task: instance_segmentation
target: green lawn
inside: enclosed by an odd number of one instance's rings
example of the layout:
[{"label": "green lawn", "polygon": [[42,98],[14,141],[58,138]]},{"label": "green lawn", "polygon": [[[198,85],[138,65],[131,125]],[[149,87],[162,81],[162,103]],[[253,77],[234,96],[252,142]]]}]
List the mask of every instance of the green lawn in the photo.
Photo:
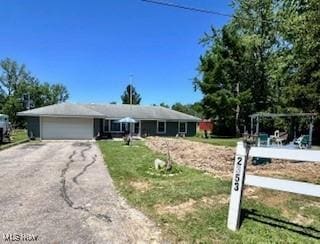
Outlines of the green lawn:
[{"label": "green lawn", "polygon": [[24,129],[15,129],[17,130],[13,130],[12,135],[12,142],[17,142],[19,141],[28,139],[27,131]]},{"label": "green lawn", "polygon": [[230,147],[234,147],[238,144],[236,143],[242,139],[240,138],[207,138],[209,139],[198,137],[186,137],[185,139],[189,140],[194,141],[211,144],[213,145],[224,146]]},{"label": "green lawn", "polygon": [[[226,243],[242,242],[251,243],[279,242],[312,243],[319,242],[320,234],[320,208],[318,199],[303,197],[296,195],[263,190],[259,192],[259,199],[244,199],[242,212],[248,216],[244,218],[240,231],[232,232],[226,228],[230,182],[209,176],[203,172],[186,167],[174,165],[172,175],[157,171],[153,167],[154,158],[164,158],[164,156],[152,152],[141,142],[136,142],[130,147],[124,146],[122,142],[100,141],[98,143],[103,153],[108,168],[119,192],[128,199],[129,203],[139,209],[160,225],[166,237],[175,242],[179,241],[203,243],[211,243],[215,241]],[[297,219],[294,223],[292,219]]]},{"label": "green lawn", "polygon": [[18,143],[27,139],[28,139],[27,131],[23,129],[16,129],[11,132],[11,140],[10,142],[6,142],[2,144],[0,144],[0,149],[3,148],[10,147],[11,144]]}]

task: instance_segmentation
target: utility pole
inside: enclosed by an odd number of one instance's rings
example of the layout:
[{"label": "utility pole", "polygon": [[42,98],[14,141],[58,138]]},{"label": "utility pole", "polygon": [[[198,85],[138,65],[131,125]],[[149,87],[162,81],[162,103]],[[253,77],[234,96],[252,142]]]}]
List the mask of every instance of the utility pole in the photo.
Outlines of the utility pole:
[{"label": "utility pole", "polygon": [[27,110],[30,110],[31,106],[30,101],[30,93],[27,93]]},{"label": "utility pole", "polygon": [[132,105],[133,101],[132,86],[133,79],[133,75],[131,73],[130,76],[130,91],[129,89],[130,95],[130,105]]},{"label": "utility pole", "polygon": [[31,109],[31,103],[30,94],[29,92],[24,94],[23,95],[22,100],[25,105],[23,106],[26,106],[26,109],[29,110]]}]

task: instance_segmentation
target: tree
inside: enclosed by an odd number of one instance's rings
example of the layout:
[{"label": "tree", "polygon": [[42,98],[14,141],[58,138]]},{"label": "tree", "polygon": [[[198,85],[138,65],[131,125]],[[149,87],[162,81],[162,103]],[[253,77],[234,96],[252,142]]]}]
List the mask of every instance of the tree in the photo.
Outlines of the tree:
[{"label": "tree", "polygon": [[132,85],[128,85],[125,90],[122,96],[121,95],[122,103],[125,104],[140,104],[141,100],[141,98],[140,94],[137,93],[136,89]]},{"label": "tree", "polygon": [[54,103],[59,103],[64,102],[69,98],[69,94],[66,87],[64,85],[60,84],[54,84],[50,86],[51,99],[51,103],[56,104]]},{"label": "tree", "polygon": [[[316,0],[234,0],[232,4],[234,11],[234,16],[229,23],[220,30],[213,29],[211,34],[206,34],[202,41],[207,49],[200,59],[199,75],[194,82],[196,88],[202,90],[203,96],[204,116],[216,120],[216,132],[223,134],[238,134],[241,126],[249,124],[248,115],[257,112],[305,112],[320,111],[320,2]],[[280,121],[276,123],[285,124]]]},{"label": "tree", "polygon": [[286,68],[287,72],[286,79],[287,86],[285,87],[284,92],[287,98],[287,106],[292,109],[298,108],[296,109],[307,112],[316,111],[320,112],[320,34],[320,2],[317,0],[292,0],[294,1],[284,0],[283,3],[283,8],[281,12],[281,29],[284,40],[291,45],[287,53],[289,57],[286,61]]},{"label": "tree", "polygon": [[8,58],[5,59],[0,61],[0,67],[3,71],[0,77],[0,91],[7,96],[11,96],[17,90],[17,86],[22,82],[27,80],[31,78],[29,74],[26,70],[25,65],[21,65],[17,64],[17,62],[12,60]]},{"label": "tree", "polygon": [[[173,104],[171,108],[173,110],[184,113],[194,116],[198,117],[202,117],[202,105],[201,107],[200,103],[188,104],[184,105],[178,102],[174,104]],[[200,108],[199,106],[200,104]]]},{"label": "tree", "polygon": [[233,28],[226,26],[221,31],[213,29],[211,34],[207,34],[202,41],[208,46],[208,50],[200,59],[200,63],[199,70],[201,77],[194,80],[195,86],[201,90],[204,96],[202,101],[204,110],[204,117],[216,120],[216,133],[225,135],[240,134],[240,121],[243,121],[245,116],[250,112],[250,108],[246,105],[251,103],[252,95],[248,81],[247,72],[245,65],[246,61],[244,56],[245,48],[241,42],[239,36]]},{"label": "tree", "polygon": [[164,103],[165,102],[161,102],[159,105],[159,106],[167,108],[171,108],[170,107],[169,105]]},{"label": "tree", "polygon": [[26,69],[26,65],[19,65],[16,61],[6,58],[0,62],[0,113],[9,114],[10,120],[13,124],[21,124],[22,120],[16,117],[16,113],[23,110],[44,106],[66,101],[69,96],[68,92],[65,86],[61,84],[56,84],[42,83]]}]

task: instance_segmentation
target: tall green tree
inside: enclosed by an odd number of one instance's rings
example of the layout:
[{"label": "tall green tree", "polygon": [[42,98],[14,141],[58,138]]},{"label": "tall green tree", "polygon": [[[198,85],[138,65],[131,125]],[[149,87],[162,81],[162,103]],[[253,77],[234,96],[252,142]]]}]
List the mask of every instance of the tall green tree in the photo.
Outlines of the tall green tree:
[{"label": "tall green tree", "polygon": [[122,103],[125,104],[140,104],[141,100],[141,95],[136,91],[135,87],[130,84],[130,85],[127,86],[122,96],[121,95]]},{"label": "tall green tree", "polygon": [[216,120],[218,132],[222,134],[230,132],[237,135],[242,125],[248,125],[248,114],[264,111],[271,112],[305,112],[320,111],[320,1],[316,0],[234,0],[232,4],[234,11],[234,18],[220,30],[213,30],[212,34],[206,34],[204,39],[207,49],[200,59],[199,76],[195,81],[195,85],[204,93],[203,102],[205,115]]},{"label": "tall green tree", "polygon": [[6,59],[0,61],[0,66],[2,70],[2,72],[0,76],[0,90],[3,95],[8,96],[14,95],[14,92],[17,90],[20,83],[25,82],[31,79],[29,72],[27,72],[25,65],[20,65],[15,61],[12,60],[8,58],[4,58]]},{"label": "tall green tree", "polygon": [[42,83],[28,71],[25,65],[20,65],[15,61],[8,58],[0,61],[0,113],[9,114],[10,120],[13,124],[18,124],[22,121],[15,116],[17,112],[31,108],[34,108],[66,101],[69,96],[69,94],[65,86],[61,84],[56,84]]},{"label": "tall green tree", "polygon": [[285,87],[284,91],[287,98],[287,106],[292,109],[296,109],[307,112],[316,111],[320,112],[320,28],[320,1],[316,0],[284,0],[281,14],[281,27],[282,35],[285,41],[290,44],[290,48],[288,52],[289,59],[287,61],[287,66],[286,81],[288,85]]},{"label": "tall green tree", "polygon": [[273,0],[234,0],[233,4],[235,11],[234,17],[230,24],[240,37],[240,41],[245,47],[244,57],[248,74],[246,78],[251,85],[253,100],[253,110],[260,111],[273,110],[273,106],[274,104],[272,100],[274,93],[270,86],[272,77],[273,70],[269,68],[271,62],[273,62],[273,55],[276,50],[277,40],[277,28],[276,24],[277,16],[277,1]]},{"label": "tall green tree", "polygon": [[195,80],[196,88],[200,89],[204,95],[203,100],[204,112],[205,118],[213,118],[216,122],[216,133],[221,134],[239,134],[242,120],[251,112],[252,95],[250,83],[247,82],[248,78],[247,75],[248,71],[245,65],[246,61],[244,56],[245,48],[241,42],[238,35],[232,26],[226,26],[220,32],[213,29],[211,34],[207,34],[202,41],[208,48],[206,52],[200,59],[199,71],[201,76]]}]

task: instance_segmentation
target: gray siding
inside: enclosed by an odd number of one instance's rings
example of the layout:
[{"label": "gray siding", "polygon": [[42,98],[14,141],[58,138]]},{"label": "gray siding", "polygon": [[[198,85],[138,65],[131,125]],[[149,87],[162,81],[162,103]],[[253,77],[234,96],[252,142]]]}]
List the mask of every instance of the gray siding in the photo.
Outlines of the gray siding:
[{"label": "gray siding", "polygon": [[187,136],[194,136],[196,135],[197,123],[195,122],[188,122],[187,125]]},{"label": "gray siding", "polygon": [[27,124],[28,136],[31,137],[40,138],[40,118],[38,117],[26,117]]},{"label": "gray siding", "polygon": [[[153,121],[141,121],[141,135],[144,136],[144,135],[151,136],[176,136],[178,133],[178,122],[174,122],[168,121],[166,124],[166,132],[164,135],[163,133],[159,134],[157,132],[157,121],[155,120],[151,120]],[[187,125],[187,132],[186,136],[195,136],[196,134],[196,122],[188,122]]]},{"label": "gray siding", "polygon": [[103,119],[94,119],[94,136],[95,138],[98,134],[99,132],[101,136],[103,132]]},{"label": "gray siding", "polygon": [[166,132],[165,136],[176,136],[178,132],[178,122],[167,122],[166,125]]},{"label": "gray siding", "polygon": [[157,121],[141,121],[141,135],[143,136],[145,135],[150,136],[154,136],[158,134],[156,132],[157,128]]}]

